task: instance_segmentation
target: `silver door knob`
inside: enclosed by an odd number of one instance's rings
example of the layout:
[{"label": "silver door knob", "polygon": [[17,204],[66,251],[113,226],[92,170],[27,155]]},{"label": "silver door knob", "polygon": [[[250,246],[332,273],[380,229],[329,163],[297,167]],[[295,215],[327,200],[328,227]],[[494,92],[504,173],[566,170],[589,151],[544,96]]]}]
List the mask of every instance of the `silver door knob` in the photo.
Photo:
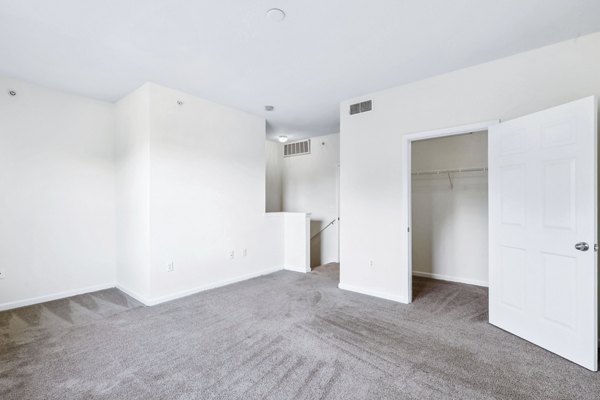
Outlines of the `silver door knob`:
[{"label": "silver door knob", "polygon": [[580,242],[575,245],[575,248],[580,251],[587,251],[589,250],[589,246],[588,243],[584,242]]}]

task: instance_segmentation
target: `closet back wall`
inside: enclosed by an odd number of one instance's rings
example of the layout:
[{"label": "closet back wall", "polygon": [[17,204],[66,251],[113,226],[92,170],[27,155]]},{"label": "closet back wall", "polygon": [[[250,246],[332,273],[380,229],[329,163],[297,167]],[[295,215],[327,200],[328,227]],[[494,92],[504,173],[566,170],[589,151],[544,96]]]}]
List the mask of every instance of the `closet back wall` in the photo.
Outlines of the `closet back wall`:
[{"label": "closet back wall", "polygon": [[[447,174],[412,176],[412,235],[413,275],[424,276],[486,286],[488,281],[488,198],[487,173],[481,172],[451,173],[452,187]],[[482,167],[487,167],[487,132],[480,132],[472,134],[448,137],[412,142],[412,171],[424,171]]]}]

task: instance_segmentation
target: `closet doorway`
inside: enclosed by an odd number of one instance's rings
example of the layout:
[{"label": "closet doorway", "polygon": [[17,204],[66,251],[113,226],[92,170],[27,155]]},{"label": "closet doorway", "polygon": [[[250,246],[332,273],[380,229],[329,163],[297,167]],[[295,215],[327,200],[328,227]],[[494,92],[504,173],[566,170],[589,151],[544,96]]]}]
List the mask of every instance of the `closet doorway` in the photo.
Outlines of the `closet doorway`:
[{"label": "closet doorway", "polygon": [[[413,276],[488,287],[488,218],[487,131],[477,131],[457,135],[413,141],[411,150],[412,236],[412,254]],[[418,299],[417,282],[413,280],[413,298]]]},{"label": "closet doorway", "polygon": [[[426,278],[487,287],[488,283],[488,158],[487,129],[499,121],[491,121],[467,126],[414,134],[405,136],[403,153],[405,160],[404,186],[408,208],[407,218],[408,258],[408,302],[418,299],[420,283]],[[413,291],[413,275],[415,287]]]}]

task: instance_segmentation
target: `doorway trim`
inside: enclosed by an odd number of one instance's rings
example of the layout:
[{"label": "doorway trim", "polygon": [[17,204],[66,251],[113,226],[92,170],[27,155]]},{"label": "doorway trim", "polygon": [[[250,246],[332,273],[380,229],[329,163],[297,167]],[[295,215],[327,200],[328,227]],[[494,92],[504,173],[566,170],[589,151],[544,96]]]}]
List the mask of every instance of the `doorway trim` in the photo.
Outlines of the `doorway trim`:
[{"label": "doorway trim", "polygon": [[432,130],[403,135],[402,141],[402,201],[405,206],[402,215],[402,232],[401,247],[404,251],[407,268],[406,285],[404,292],[406,295],[406,303],[409,304],[412,302],[412,221],[412,165],[411,158],[413,141],[459,135],[474,132],[487,130],[492,126],[499,124],[501,120],[491,120],[472,124]]}]

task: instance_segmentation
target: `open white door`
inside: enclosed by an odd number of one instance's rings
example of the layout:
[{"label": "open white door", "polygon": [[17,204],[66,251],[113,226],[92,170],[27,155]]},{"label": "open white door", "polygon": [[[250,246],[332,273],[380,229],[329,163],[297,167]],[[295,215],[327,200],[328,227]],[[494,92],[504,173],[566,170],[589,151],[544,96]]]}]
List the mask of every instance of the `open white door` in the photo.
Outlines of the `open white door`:
[{"label": "open white door", "polygon": [[597,239],[597,123],[598,104],[596,97],[590,97],[493,126],[489,129],[489,220],[490,238],[489,313],[490,323],[596,372],[598,361],[597,288],[598,284],[596,243]]}]

